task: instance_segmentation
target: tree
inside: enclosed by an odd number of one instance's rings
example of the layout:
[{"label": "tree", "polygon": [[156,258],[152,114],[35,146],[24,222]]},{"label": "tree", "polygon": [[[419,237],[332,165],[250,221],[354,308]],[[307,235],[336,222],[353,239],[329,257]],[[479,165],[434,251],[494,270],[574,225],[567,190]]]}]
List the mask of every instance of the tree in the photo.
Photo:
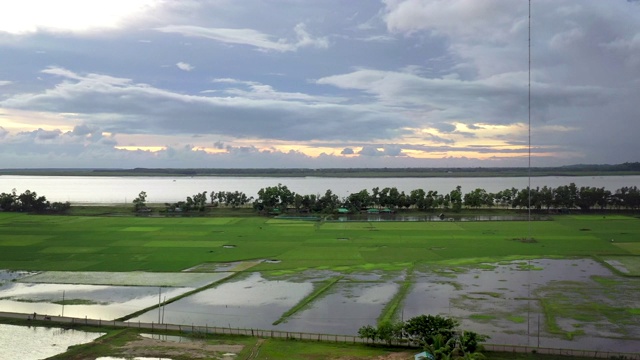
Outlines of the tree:
[{"label": "tree", "polygon": [[458,340],[459,346],[463,353],[474,353],[483,349],[480,343],[486,341],[489,337],[485,335],[481,335],[472,331],[463,331]]},{"label": "tree", "polygon": [[487,193],[484,189],[477,188],[471,192],[464,195],[463,201],[465,206],[473,208],[479,208],[484,205],[488,205],[488,199],[489,197]]},{"label": "tree", "polygon": [[12,193],[4,193],[0,194],[0,209],[6,211],[10,211],[15,210],[15,206],[17,199],[16,189],[12,189]]},{"label": "tree", "polygon": [[449,195],[449,199],[452,206],[452,211],[456,212],[460,212],[462,208],[462,195],[461,186],[457,185],[455,190],[452,190]]},{"label": "tree", "polygon": [[371,197],[366,189],[356,193],[351,193],[347,198],[347,206],[353,211],[359,211],[363,208],[368,207],[371,203]]},{"label": "tree", "polygon": [[390,345],[395,341],[401,338],[402,336],[403,323],[399,322],[397,323],[393,323],[389,321],[385,321],[378,325],[377,332],[377,338],[385,342]]},{"label": "tree", "polygon": [[316,208],[320,211],[327,213],[333,213],[338,207],[339,203],[339,199],[337,195],[333,194],[329,188],[323,196],[318,198],[316,204]]},{"label": "tree", "polygon": [[366,325],[361,327],[358,331],[358,336],[365,339],[370,340],[374,343],[377,338],[378,334],[376,328],[370,325]]},{"label": "tree", "polygon": [[134,207],[134,211],[139,211],[146,208],[146,201],[147,195],[145,191],[141,191],[138,196],[133,201]]},{"label": "tree", "polygon": [[[204,191],[204,192],[196,194],[191,198],[187,197],[187,203],[191,205],[189,206],[193,209],[201,212],[205,210],[207,201],[207,191]],[[191,201],[188,200],[191,199]]]},{"label": "tree", "polygon": [[276,208],[280,208],[284,212],[288,206],[294,203],[295,193],[291,192],[286,186],[279,183],[277,186],[263,188],[258,191],[258,197],[254,203],[254,208],[261,211],[264,210],[270,211]]},{"label": "tree", "polygon": [[541,206],[543,206],[548,211],[553,204],[553,189],[545,185],[540,189],[538,194]]},{"label": "tree", "polygon": [[425,345],[431,344],[433,340],[433,336],[440,334],[445,337],[445,342],[452,338],[454,334],[454,329],[459,325],[458,321],[451,318],[447,318],[439,315],[419,315],[421,316],[414,317],[406,321],[404,327],[403,332],[410,341]]},{"label": "tree", "polygon": [[61,203],[63,202],[54,202],[50,205],[49,210],[50,211],[56,213],[62,213],[68,210],[71,206],[70,202],[66,201],[68,202]]},{"label": "tree", "polygon": [[422,210],[426,210],[427,206],[427,202],[426,197],[427,195],[423,189],[417,189],[411,191],[409,197],[411,201],[415,206],[417,209]]}]

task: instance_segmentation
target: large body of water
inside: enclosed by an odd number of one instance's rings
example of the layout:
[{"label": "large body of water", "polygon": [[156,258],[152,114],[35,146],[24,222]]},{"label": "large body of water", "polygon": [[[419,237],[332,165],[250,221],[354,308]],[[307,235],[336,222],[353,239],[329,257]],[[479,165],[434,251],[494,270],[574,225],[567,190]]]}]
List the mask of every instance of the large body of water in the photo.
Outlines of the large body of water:
[{"label": "large body of water", "polygon": [[[74,203],[106,203],[115,204],[130,203],[142,190],[147,193],[147,202],[152,203],[177,202],[200,192],[239,191],[256,198],[259,189],[280,184],[287,185],[290,190],[300,194],[324,194],[327,189],[341,197],[345,197],[352,193],[365,189],[394,187],[407,193],[414,189],[434,190],[441,194],[448,193],[460,184],[464,193],[480,188],[490,192],[497,192],[509,188],[525,189],[528,185],[528,177],[438,178],[336,178],[314,177],[142,177],[93,177],[71,176],[24,176],[2,175],[0,179],[0,192],[9,192],[15,189],[19,193],[29,190],[45,196],[50,201],[68,201]],[[532,177],[531,182],[532,188],[545,186],[556,187],[575,183],[578,187],[583,186],[603,187],[613,192],[621,187],[630,186],[640,186],[640,176],[567,176]]]}]

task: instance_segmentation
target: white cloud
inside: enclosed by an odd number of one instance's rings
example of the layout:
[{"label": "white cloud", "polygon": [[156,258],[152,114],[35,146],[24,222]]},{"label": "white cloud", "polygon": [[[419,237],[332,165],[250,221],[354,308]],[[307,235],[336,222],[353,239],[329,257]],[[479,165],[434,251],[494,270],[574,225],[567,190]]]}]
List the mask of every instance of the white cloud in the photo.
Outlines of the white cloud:
[{"label": "white cloud", "polygon": [[55,31],[85,31],[104,28],[117,28],[125,20],[148,11],[159,4],[159,0],[62,0],[51,1],[35,0],[22,0],[18,1],[0,1],[0,32],[6,32],[14,34],[22,34],[36,32],[40,30]]},{"label": "white cloud", "polygon": [[[341,88],[362,90],[374,96],[380,102],[390,107],[401,107],[408,111],[412,109],[420,112],[432,122],[441,122],[453,119],[471,123],[481,120],[488,123],[503,124],[522,122],[526,119],[527,99],[526,74],[519,73],[498,75],[480,80],[437,79],[423,77],[413,74],[396,72],[362,69],[351,73],[326,77],[316,80],[320,84],[333,85]],[[603,89],[591,86],[567,86],[535,83],[536,91],[534,99],[537,113],[544,114],[557,109],[578,106],[596,106],[605,102],[609,97]]]},{"label": "white cloud", "polygon": [[[524,157],[518,147],[526,143],[527,97],[527,1],[508,0],[405,0],[328,2],[286,1],[286,12],[270,1],[89,1],[25,1],[0,3],[0,65],[5,75],[0,81],[0,144],[0,161],[4,164],[19,158],[30,163],[54,163],[83,166],[94,164],[173,164],[202,162],[232,166],[289,166],[294,163],[304,166],[426,166],[430,164],[476,164],[476,157],[494,156],[488,164],[512,164],[507,156]],[[547,162],[605,162],[638,161],[637,89],[640,85],[640,3],[621,0],[532,0],[532,132],[534,145],[549,153],[535,152],[537,158]],[[410,158],[418,155],[443,158],[442,162]],[[148,148],[157,152],[113,149],[117,141],[119,149]],[[361,149],[376,156],[349,154]],[[168,69],[178,70],[198,72],[198,76]]]},{"label": "white cloud", "polygon": [[268,51],[286,52],[295,51],[302,47],[328,48],[328,39],[322,37],[318,38],[314,38],[307,32],[304,24],[300,23],[295,26],[296,41],[294,42],[283,39],[275,39],[271,36],[252,29],[216,28],[211,28],[188,25],[170,25],[157,28],[158,31],[168,33],[177,33],[189,37],[200,37],[229,44],[247,45],[255,47],[261,50]]},{"label": "white cloud", "polygon": [[181,70],[186,71],[188,72],[193,70],[194,68],[193,66],[187,63],[183,62],[179,62],[175,65]]},{"label": "white cloud", "polygon": [[144,84],[138,84],[129,79],[97,74],[81,75],[62,68],[48,68],[42,72],[63,77],[63,81],[39,93],[28,93],[18,94],[0,102],[1,107],[78,114],[89,124],[98,125],[107,131],[121,133],[192,134],[214,134],[238,137],[257,137],[265,139],[279,139],[304,141],[314,139],[346,139],[387,138],[397,135],[411,120],[399,116],[393,121],[389,121],[390,114],[380,113],[378,109],[369,105],[344,105],[325,102],[321,96],[312,101],[310,96],[303,94],[280,94],[267,86],[251,84],[254,89],[250,94],[231,90],[234,96],[210,96],[182,94]]}]

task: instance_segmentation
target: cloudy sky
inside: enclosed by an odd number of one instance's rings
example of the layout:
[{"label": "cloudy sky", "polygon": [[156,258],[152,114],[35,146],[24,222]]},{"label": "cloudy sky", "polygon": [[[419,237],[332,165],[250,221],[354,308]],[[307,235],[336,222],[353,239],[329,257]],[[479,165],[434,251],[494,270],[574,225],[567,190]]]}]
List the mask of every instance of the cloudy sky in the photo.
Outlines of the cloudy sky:
[{"label": "cloudy sky", "polygon": [[[0,2],[0,168],[69,167],[131,168],[136,167],[395,167],[528,166],[528,0],[179,0],[22,0]],[[532,166],[634,162],[640,160],[640,2],[631,0],[532,0],[531,107]]]}]

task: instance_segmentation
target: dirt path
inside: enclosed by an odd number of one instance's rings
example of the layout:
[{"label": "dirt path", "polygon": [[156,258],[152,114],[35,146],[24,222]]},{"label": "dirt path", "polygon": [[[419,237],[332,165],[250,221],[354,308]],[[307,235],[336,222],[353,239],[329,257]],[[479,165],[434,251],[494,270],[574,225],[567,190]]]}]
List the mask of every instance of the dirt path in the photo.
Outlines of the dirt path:
[{"label": "dirt path", "polygon": [[242,345],[214,345],[208,344],[204,341],[182,342],[158,340],[139,336],[137,340],[129,342],[117,350],[120,354],[126,357],[149,356],[159,356],[166,357],[187,355],[193,359],[207,358],[232,359],[245,347]]},{"label": "dirt path", "polygon": [[265,342],[265,339],[258,339],[256,343],[252,349],[250,354],[247,358],[247,360],[251,360],[255,359],[258,355],[260,346]]}]

